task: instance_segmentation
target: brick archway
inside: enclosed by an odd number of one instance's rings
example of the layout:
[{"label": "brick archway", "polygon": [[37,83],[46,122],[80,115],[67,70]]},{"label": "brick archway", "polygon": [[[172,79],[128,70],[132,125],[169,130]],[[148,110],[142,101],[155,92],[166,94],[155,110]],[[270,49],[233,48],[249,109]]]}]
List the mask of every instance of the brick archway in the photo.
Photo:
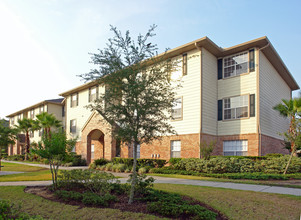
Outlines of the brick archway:
[{"label": "brick archway", "polygon": [[94,129],[88,134],[87,139],[87,163],[89,164],[95,160],[95,159],[104,158],[105,152],[105,145],[104,140],[105,136],[103,132],[98,129]]},{"label": "brick archway", "polygon": [[103,117],[96,112],[93,112],[83,127],[82,131],[81,140],[78,144],[79,148],[78,153],[82,155],[82,157],[86,159],[88,164],[92,162],[91,159],[91,145],[94,141],[94,159],[104,158],[110,160],[115,157],[116,151],[116,141],[112,137],[112,128],[110,124],[103,119]]}]

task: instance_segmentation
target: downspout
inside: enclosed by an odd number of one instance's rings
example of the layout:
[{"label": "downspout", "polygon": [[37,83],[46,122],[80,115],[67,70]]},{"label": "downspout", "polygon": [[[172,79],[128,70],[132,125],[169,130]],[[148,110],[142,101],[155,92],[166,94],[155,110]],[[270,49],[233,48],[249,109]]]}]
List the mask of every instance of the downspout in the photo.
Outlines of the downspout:
[{"label": "downspout", "polygon": [[[200,129],[199,140],[199,144],[201,143],[203,138],[202,137],[203,132],[201,131],[203,131],[202,120],[202,106],[203,108],[202,102],[203,98],[202,100],[203,92],[202,93],[203,85],[203,79],[202,81],[203,68],[202,61],[203,61],[202,57],[203,55],[202,51],[202,47],[199,47],[195,41],[195,47],[199,50],[201,55],[200,60],[200,88],[201,86],[200,91]],[[200,153],[200,148],[199,151],[199,156],[201,156]]]},{"label": "downspout", "polygon": [[257,73],[257,124],[258,140],[258,147],[259,145],[258,154],[260,156],[262,156],[262,136],[260,122],[260,84],[260,64],[260,53],[261,51],[271,45],[270,44],[269,42],[267,45],[263,46],[263,47],[258,49],[257,64],[258,64]]}]

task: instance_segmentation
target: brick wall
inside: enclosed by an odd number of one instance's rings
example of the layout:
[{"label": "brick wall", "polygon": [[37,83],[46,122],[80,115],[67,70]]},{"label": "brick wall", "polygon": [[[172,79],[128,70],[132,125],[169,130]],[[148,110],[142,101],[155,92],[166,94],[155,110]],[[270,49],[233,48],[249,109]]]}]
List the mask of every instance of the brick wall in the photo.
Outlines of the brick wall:
[{"label": "brick wall", "polygon": [[289,154],[289,150],[285,149],[284,146],[284,141],[282,140],[277,139],[269,136],[263,135],[261,135],[261,141],[262,151],[262,155],[265,155],[269,153],[274,153]]}]

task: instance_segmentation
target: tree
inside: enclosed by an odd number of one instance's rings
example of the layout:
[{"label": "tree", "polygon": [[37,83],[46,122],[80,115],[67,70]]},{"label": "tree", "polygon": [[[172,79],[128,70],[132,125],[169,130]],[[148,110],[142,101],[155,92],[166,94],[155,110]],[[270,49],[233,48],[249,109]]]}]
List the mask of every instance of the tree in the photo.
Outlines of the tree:
[{"label": "tree", "polygon": [[9,144],[14,144],[15,142],[16,137],[17,133],[17,130],[13,128],[10,128],[7,124],[7,122],[3,119],[1,119],[0,122],[0,172],[1,170],[1,162],[3,154],[7,149]]},{"label": "tree", "polygon": [[282,99],[282,103],[279,104],[273,107],[273,109],[279,111],[280,115],[284,117],[286,117],[290,119],[290,123],[289,130],[283,134],[291,144],[291,150],[290,148],[291,154],[283,174],[286,174],[288,168],[291,161],[293,155],[295,154],[297,146],[300,141],[300,131],[297,129],[299,117],[301,113],[301,96],[300,98],[296,98],[288,100],[284,99]]},{"label": "tree", "polygon": [[30,145],[30,138],[29,133],[32,132],[33,132],[39,129],[39,125],[38,125],[37,121],[33,120],[33,119],[24,118],[20,120],[18,120],[18,125],[16,127],[19,131],[25,134],[25,145],[26,153],[25,158],[26,160],[29,153]]},{"label": "tree", "polygon": [[65,133],[63,131],[60,131],[56,132],[51,132],[49,137],[45,132],[42,137],[42,141],[38,143],[38,147],[36,149],[32,149],[32,152],[40,156],[40,157],[48,159],[52,176],[53,188],[57,190],[57,176],[59,167],[64,159],[67,157],[68,153],[67,149],[71,148],[75,145],[76,141],[75,139],[68,140]]},{"label": "tree", "polygon": [[43,132],[50,138],[51,138],[51,128],[58,128],[62,126],[61,121],[60,121],[52,114],[46,113],[48,112],[44,112],[36,116],[38,122],[41,128],[43,128]]},{"label": "tree", "polygon": [[139,34],[136,42],[129,36],[129,31],[123,36],[116,28],[111,26],[111,30],[114,34],[114,38],[109,39],[106,49],[100,50],[98,54],[91,54],[92,63],[98,65],[98,69],[91,70],[90,73],[79,75],[87,81],[95,80],[101,85],[105,86],[105,93],[100,95],[99,99],[90,107],[95,110],[107,121],[112,125],[112,131],[114,138],[123,142],[123,143],[132,144],[134,149],[133,154],[134,161],[133,166],[133,177],[131,183],[131,189],[130,193],[129,204],[133,203],[134,192],[134,188],[137,181],[137,174],[136,170],[137,162],[137,145],[146,144],[167,134],[174,134],[175,132],[169,122],[171,118],[171,113],[175,98],[175,93],[176,83],[170,82],[170,73],[176,66],[176,62],[173,62],[165,56],[155,56],[157,53],[156,45],[148,42],[149,38],[154,36],[155,25],[152,25],[145,36]]}]

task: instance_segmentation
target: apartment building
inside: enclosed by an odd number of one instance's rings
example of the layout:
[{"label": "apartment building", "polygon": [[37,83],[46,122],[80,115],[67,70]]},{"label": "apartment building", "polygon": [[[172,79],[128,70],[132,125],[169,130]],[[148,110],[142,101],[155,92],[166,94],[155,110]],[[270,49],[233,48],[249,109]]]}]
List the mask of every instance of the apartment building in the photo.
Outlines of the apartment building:
[{"label": "apartment building", "polygon": [[[148,145],[144,144],[138,147],[138,158],[154,158],[169,159],[173,157],[189,158],[194,157],[200,157],[199,143],[212,141],[216,143],[213,154],[218,155],[244,155],[253,156],[264,155],[268,153],[289,153],[283,147],[283,138],[279,133],[287,131],[289,124],[289,120],[282,117],[272,108],[283,99],[291,99],[292,91],[300,88],[267,37],[263,37],[227,48],[219,47],[207,37],[199,39],[166,52],[169,58],[180,60],[182,65],[179,71],[172,72],[172,77],[181,78],[182,86],[177,92],[176,103],[173,108],[173,118],[170,122],[178,134],[165,137]],[[116,142],[112,136],[111,127],[98,113],[87,108],[100,94],[105,93],[105,88],[93,81],[59,94],[64,98],[65,116],[64,120],[66,131],[69,137],[77,137],[76,152],[86,158],[89,163],[98,158],[112,159],[114,157],[132,157],[133,149],[131,145],[127,146]],[[20,111],[9,116],[19,117]],[[31,107],[26,110],[30,116]]]},{"label": "apartment building", "polygon": [[[178,90],[177,103],[174,107],[173,112],[175,120],[170,122],[176,130],[178,135],[165,137],[160,141],[155,141],[151,144],[139,146],[138,151],[138,158],[157,158],[168,159],[172,157],[180,157],[187,158],[200,156],[199,142],[208,141],[215,141],[214,155],[244,155],[253,156],[264,155],[268,153],[288,153],[283,147],[283,138],[278,134],[287,131],[289,124],[289,120],[282,117],[272,108],[283,99],[291,99],[292,91],[300,88],[267,37],[263,37],[228,48],[222,48],[218,46],[208,38],[204,37],[166,52],[168,56],[174,59],[182,60],[181,73],[175,71],[174,76],[182,78],[182,87]],[[91,112],[87,107],[99,94],[105,91],[103,87],[99,86],[94,82],[92,82],[59,94],[66,98],[66,130],[73,136],[78,136],[78,141],[75,151],[84,156],[89,162],[96,158],[131,157],[133,152],[132,146],[122,146],[114,141],[110,132],[110,127],[97,112]]]},{"label": "apartment building", "polygon": [[[11,114],[5,117],[9,118],[9,123],[10,127],[14,127],[14,126],[18,125],[18,120],[22,120],[24,118],[36,119],[36,115],[37,115],[43,112],[47,112],[54,115],[57,119],[63,122],[63,127],[65,126],[64,121],[65,123],[64,116],[65,112],[64,111],[64,98],[61,98],[57,99],[45,100],[36,104],[23,109]],[[22,134],[17,135],[19,136],[14,145],[10,145],[8,149],[8,155],[19,154],[24,154],[25,150],[25,136],[26,135]],[[30,132],[30,143],[36,142],[36,143],[40,141],[41,140],[42,132],[42,128],[41,130]]]}]

